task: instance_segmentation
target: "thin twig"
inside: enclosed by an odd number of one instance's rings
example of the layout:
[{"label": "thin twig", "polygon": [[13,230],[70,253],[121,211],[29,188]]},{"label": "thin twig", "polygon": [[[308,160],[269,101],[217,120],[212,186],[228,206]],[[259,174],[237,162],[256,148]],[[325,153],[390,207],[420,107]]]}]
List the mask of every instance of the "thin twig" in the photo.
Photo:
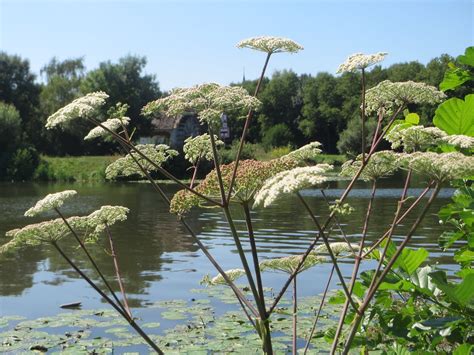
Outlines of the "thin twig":
[{"label": "thin twig", "polygon": [[[249,109],[239,144],[238,150],[236,154],[233,172],[231,177],[228,194],[227,196],[227,200],[230,200],[237,172],[238,166],[242,152],[249,126],[253,116],[253,110]],[[254,93],[255,98],[259,93],[266,69],[270,58],[272,53],[268,53],[265,62],[259,79]]]},{"label": "thin twig", "polygon": [[81,248],[84,252],[94,268],[97,273],[111,294],[118,306],[125,312],[127,312],[125,307],[119,299],[109,283],[103,274],[95,261],[92,257],[85,245],[67,220],[58,208],[53,208],[60,217],[71,232],[73,236],[78,243]]},{"label": "thin twig", "polygon": [[338,265],[337,260],[331,248],[327,237],[325,233],[311,209],[299,192],[296,192],[298,197],[307,211],[310,217],[314,223],[318,231],[322,238],[332,262],[335,267],[335,270],[337,274],[342,287],[351,305],[356,312],[359,310],[353,299],[350,293],[346,284],[343,276]]},{"label": "thin twig", "polygon": [[109,244],[111,249],[111,254],[113,259],[114,267],[117,279],[121,293],[123,298],[124,306],[130,318],[133,318],[132,313],[129,306],[121,274],[118,262],[118,257],[113,241],[112,235],[110,231],[109,227],[107,223],[105,223],[106,234],[107,234],[109,240]]},{"label": "thin twig", "polygon": [[127,320],[127,321],[148,344],[159,354],[164,354],[159,348],[139,326],[135,322],[132,318],[129,318],[127,314],[121,308],[116,305],[114,301],[107,296],[87,275],[82,272],[79,268],[64,252],[55,241],[51,243],[57,250],[61,255],[78,274],[101,296],[124,318]]},{"label": "thin twig", "polygon": [[334,272],[335,269],[334,264],[331,269],[325,289],[316,315],[315,320],[314,322],[306,343],[304,350],[304,355],[306,354],[309,348],[310,343],[313,336],[324,304],[329,288]]}]

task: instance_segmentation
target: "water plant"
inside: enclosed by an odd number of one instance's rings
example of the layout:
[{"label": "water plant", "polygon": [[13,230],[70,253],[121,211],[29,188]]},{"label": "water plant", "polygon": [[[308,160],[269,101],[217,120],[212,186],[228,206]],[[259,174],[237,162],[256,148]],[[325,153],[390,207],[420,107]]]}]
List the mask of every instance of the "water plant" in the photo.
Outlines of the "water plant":
[{"label": "water plant", "polygon": [[[303,48],[290,39],[264,36],[240,41],[237,46],[266,53],[264,65],[253,96],[242,88],[209,83],[173,90],[170,95],[151,102],[143,108],[143,115],[156,117],[173,116],[188,113],[195,114],[208,134],[187,139],[184,152],[193,170],[190,184],[181,181],[164,168],[164,164],[179,153],[165,145],[135,145],[124,110],[103,123],[94,117],[94,111],[106,101],[108,95],[99,91],[76,100],[50,117],[46,123],[49,128],[80,117],[96,125],[87,138],[98,138],[106,134],[116,140],[124,150],[124,157],[113,162],[106,171],[107,178],[112,179],[134,175],[148,180],[152,189],[164,200],[186,230],[219,273],[216,277],[203,279],[206,284],[228,286],[241,307],[250,327],[255,330],[264,352],[272,355],[277,347],[271,335],[277,330],[274,318],[288,288],[293,285],[292,351],[297,354],[297,275],[322,261],[332,264],[324,293],[318,305],[306,339],[305,354],[315,341],[314,334],[323,308],[330,304],[341,303],[338,323],[325,331],[325,338],[331,342],[331,353],[347,354],[353,347],[391,351],[404,348],[408,343],[392,345],[382,331],[398,320],[394,311],[401,306],[398,297],[403,301],[409,293],[409,305],[414,313],[419,309],[439,317],[452,308],[460,318],[443,324],[451,327],[454,321],[462,332],[469,330],[474,292],[471,272],[472,254],[471,245],[455,256],[463,265],[462,282],[456,285],[447,281],[446,275],[430,267],[420,268],[427,256],[423,249],[412,250],[407,247],[436,198],[442,186],[455,180],[471,180],[474,175],[474,158],[472,154],[472,115],[464,111],[460,114],[449,109],[452,104],[470,106],[473,101],[469,94],[462,103],[447,100],[439,106],[434,122],[438,128],[420,126],[417,119],[407,115],[403,122],[397,118],[410,104],[438,104],[446,98],[444,93],[431,86],[410,81],[397,83],[384,81],[367,90],[365,78],[366,70],[386,56],[383,52],[372,55],[355,54],[341,65],[339,71],[361,72],[361,97],[360,114],[362,122],[361,154],[355,159],[344,164],[341,173],[347,180],[346,188],[335,201],[328,201],[328,217],[323,221],[307,202],[300,190],[323,185],[327,180],[332,167],[326,164],[313,164],[320,151],[320,143],[314,142],[271,161],[241,160],[241,154],[252,119],[260,104],[258,97],[269,60],[273,54],[285,52],[296,53]],[[125,286],[121,281],[119,263],[109,225],[126,218],[127,207],[106,206],[88,216],[65,218],[59,209],[65,199],[74,195],[70,190],[46,198],[26,213],[33,215],[52,208],[61,218],[8,232],[11,240],[0,249],[5,252],[23,246],[49,242],[69,263],[127,322],[158,353],[163,352],[135,321],[127,304]],[[314,238],[301,255],[289,255],[277,260],[261,260],[254,232],[252,214],[275,203],[285,194],[294,194],[314,226]],[[195,207],[220,208],[223,212],[242,266],[225,271],[187,221],[189,211]],[[372,237],[369,232],[374,212],[373,203],[381,179],[398,171],[404,171],[403,189],[385,233]],[[349,240],[339,219],[347,218],[353,210],[346,200],[358,179],[371,183],[371,191],[358,240]],[[246,118],[234,162],[222,165],[218,151],[222,144],[217,137],[223,113],[234,119]],[[89,252],[85,242],[92,242],[104,234],[108,237],[114,267],[122,296],[122,300],[115,294]],[[60,247],[60,239],[73,235],[108,290],[102,290],[72,262]],[[471,232],[465,233],[465,226],[472,227],[472,211],[470,203],[462,213],[445,211],[443,220],[459,230],[442,238],[446,246],[465,237],[471,243]],[[272,297],[265,290],[261,272],[269,269],[280,270],[289,275],[279,291]],[[182,189],[170,198],[159,183],[152,177],[156,172],[176,183]],[[409,196],[409,188],[414,174],[423,177],[426,187],[419,196]],[[246,232],[238,231],[229,204],[236,204],[245,216]],[[211,160],[214,168],[201,182],[196,183],[195,178],[202,160]],[[472,335],[454,338],[446,349],[466,349]],[[371,142],[365,142],[365,121],[373,116],[377,123]],[[342,289],[326,303],[330,283],[335,274]],[[443,312],[434,312],[417,304],[419,292],[424,300],[443,308]],[[340,267],[341,258],[351,260],[352,272],[348,281]],[[393,238],[403,222],[410,224],[397,245]],[[370,261],[376,265],[374,270],[361,272],[362,263]],[[392,150],[378,151],[384,138],[392,143]],[[239,278],[246,278],[248,294],[234,282]],[[375,341],[368,335],[376,325],[380,335]],[[433,327],[425,322],[416,321],[417,329]],[[243,246],[244,239],[250,246],[250,252],[246,252]],[[467,196],[454,201],[463,205]],[[448,124],[450,115],[454,117],[455,125]],[[388,309],[392,310],[388,317],[383,312]],[[470,189],[462,192],[472,197]],[[418,330],[409,334],[418,337]]]}]

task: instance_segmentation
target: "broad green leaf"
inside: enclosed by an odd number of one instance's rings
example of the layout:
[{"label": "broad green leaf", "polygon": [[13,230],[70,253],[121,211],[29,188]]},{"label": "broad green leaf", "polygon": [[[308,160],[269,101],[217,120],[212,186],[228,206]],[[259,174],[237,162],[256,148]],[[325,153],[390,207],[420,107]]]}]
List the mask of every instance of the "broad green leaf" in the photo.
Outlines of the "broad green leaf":
[{"label": "broad green leaf", "polygon": [[453,355],[468,355],[472,354],[473,349],[474,345],[465,343],[467,344],[462,344],[455,349],[453,353]]},{"label": "broad green leaf", "polygon": [[470,274],[465,277],[461,283],[455,284],[448,283],[446,280],[446,275],[443,271],[438,271],[430,274],[433,281],[444,293],[450,300],[463,306],[468,305],[474,297],[474,274]]},{"label": "broad green leaf", "polygon": [[464,101],[457,98],[452,98],[444,102],[437,108],[433,122],[435,126],[443,130],[450,135],[455,134],[460,134],[470,136],[474,136],[474,93],[466,96]]},{"label": "broad green leaf", "polygon": [[456,254],[454,258],[456,262],[462,263],[469,262],[473,262],[474,260],[474,251],[469,250],[465,250],[461,252]]},{"label": "broad green leaf", "polygon": [[408,123],[415,125],[419,124],[420,118],[418,114],[416,113],[409,113],[409,114],[405,116],[405,122]]},{"label": "broad green leaf", "polygon": [[466,82],[474,79],[474,78],[469,71],[460,68],[454,67],[455,68],[450,68],[445,72],[443,80],[439,86],[441,91],[446,91],[454,89],[460,86]]},{"label": "broad green leaf", "polygon": [[472,46],[466,48],[464,55],[460,55],[457,59],[459,63],[473,67],[474,67],[474,47]]},{"label": "broad green leaf", "polygon": [[399,258],[399,265],[404,271],[408,273],[408,275],[412,275],[423,262],[425,261],[429,254],[427,250],[423,248],[417,250],[409,249],[404,249],[401,254]]},{"label": "broad green leaf", "polygon": [[438,242],[439,242],[440,247],[444,250],[445,250],[452,246],[452,244],[464,236],[463,232],[458,231],[456,232],[450,231],[446,232],[443,232],[439,238]]}]

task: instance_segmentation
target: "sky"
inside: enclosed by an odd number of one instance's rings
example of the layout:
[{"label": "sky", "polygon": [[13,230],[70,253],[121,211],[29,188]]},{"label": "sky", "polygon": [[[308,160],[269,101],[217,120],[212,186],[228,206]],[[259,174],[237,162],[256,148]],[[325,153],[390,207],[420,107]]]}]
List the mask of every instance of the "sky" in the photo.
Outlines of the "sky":
[{"label": "sky", "polygon": [[186,87],[205,82],[216,82],[223,84],[242,81],[243,71],[248,80],[258,76],[265,58],[263,53],[247,49],[236,49],[235,44],[242,39],[260,35],[289,37],[304,46],[304,51],[296,54],[281,53],[273,56],[268,69],[269,75],[276,70],[291,69],[297,73],[315,74],[322,71],[334,73],[347,56],[356,52],[371,53],[382,51],[389,53],[382,66],[416,60],[424,64],[444,52],[456,57],[474,42],[474,0],[344,0],[239,0],[173,0],[0,0],[0,50],[29,60],[33,72],[37,73],[55,55],[59,60],[84,56],[87,70],[94,69],[101,62],[109,60],[116,62],[119,58],[129,54],[148,57],[146,72],[157,76],[161,89],[166,90],[176,87]]}]

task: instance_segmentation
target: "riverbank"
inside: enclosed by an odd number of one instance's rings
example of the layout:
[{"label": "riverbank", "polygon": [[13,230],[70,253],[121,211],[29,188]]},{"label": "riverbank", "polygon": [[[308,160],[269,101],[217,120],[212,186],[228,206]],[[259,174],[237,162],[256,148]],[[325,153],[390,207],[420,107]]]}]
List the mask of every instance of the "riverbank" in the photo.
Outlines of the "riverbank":
[{"label": "riverbank", "polygon": [[[59,182],[63,181],[72,182],[105,182],[105,168],[121,156],[117,156],[89,156],[67,157],[59,157],[41,156],[41,162],[34,174],[32,181],[46,181]],[[326,163],[339,166],[347,159],[344,155],[320,154],[319,156],[318,163]],[[258,160],[268,160],[275,157],[269,153],[259,156],[254,157]]]}]

